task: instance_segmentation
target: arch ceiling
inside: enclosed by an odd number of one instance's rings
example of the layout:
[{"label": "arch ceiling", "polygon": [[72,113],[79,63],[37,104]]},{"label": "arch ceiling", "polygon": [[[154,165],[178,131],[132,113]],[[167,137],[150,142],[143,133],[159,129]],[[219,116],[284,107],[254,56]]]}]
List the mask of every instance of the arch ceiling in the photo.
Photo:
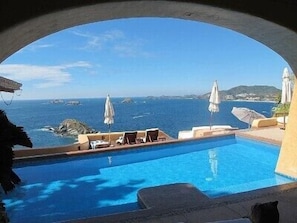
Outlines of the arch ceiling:
[{"label": "arch ceiling", "polygon": [[297,2],[293,0],[227,0],[223,0],[161,1],[152,0],[142,1],[136,0],[132,1],[122,0],[115,1],[89,0],[74,0],[70,1],[52,0],[48,1],[32,0],[23,1],[13,0],[5,0],[0,2],[0,61],[4,60],[18,50],[30,43],[45,36],[70,27],[99,21],[123,18],[140,17],[150,17],[177,18],[204,22],[224,27],[236,31],[252,38],[264,44],[276,52],[286,60],[290,65],[294,73],[297,73],[297,6]]}]

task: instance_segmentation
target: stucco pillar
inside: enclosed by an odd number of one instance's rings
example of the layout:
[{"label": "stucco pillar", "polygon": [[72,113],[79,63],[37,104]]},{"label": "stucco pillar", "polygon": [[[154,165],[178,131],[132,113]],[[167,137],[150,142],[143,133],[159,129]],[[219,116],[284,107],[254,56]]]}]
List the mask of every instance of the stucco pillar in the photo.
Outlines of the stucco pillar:
[{"label": "stucco pillar", "polygon": [[277,173],[297,179],[297,85],[295,81],[293,98],[291,102],[289,116],[288,121],[283,139],[279,156],[275,172]]}]

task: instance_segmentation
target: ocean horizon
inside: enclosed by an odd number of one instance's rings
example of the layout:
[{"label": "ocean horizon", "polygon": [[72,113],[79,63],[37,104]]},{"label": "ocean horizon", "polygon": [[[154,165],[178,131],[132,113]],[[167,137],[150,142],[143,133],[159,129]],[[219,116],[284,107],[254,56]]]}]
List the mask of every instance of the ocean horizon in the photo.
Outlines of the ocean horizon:
[{"label": "ocean horizon", "polygon": [[[103,123],[104,119],[104,110],[105,98],[80,98],[78,99],[63,99],[65,103],[52,103],[52,99],[20,100],[14,100],[8,105],[1,103],[0,108],[5,111],[9,120],[14,124],[18,126],[22,126],[33,142],[33,148],[53,147],[71,144],[77,141],[77,137],[68,137],[56,135],[47,128],[50,127],[57,127],[66,119],[75,119],[84,123],[94,130],[102,132],[108,132],[108,126]],[[159,128],[173,138],[178,138],[178,131],[189,130],[195,126],[201,126],[210,125],[210,113],[208,110],[209,100],[195,99],[185,99],[181,98],[177,99],[140,97],[129,97],[134,101],[131,103],[122,103],[124,97],[119,98],[111,98],[114,107],[115,113],[114,123],[111,127],[111,131],[123,131],[144,130],[148,128]],[[268,117],[272,116],[272,109],[276,104],[275,102],[247,101],[222,101],[220,105],[220,111],[212,116],[212,125],[229,125],[241,129],[249,128],[248,124],[240,121],[231,113],[232,107],[245,107],[256,111]],[[70,105],[66,103],[69,101],[79,101],[79,105]],[[19,149],[19,146],[14,147]]]}]

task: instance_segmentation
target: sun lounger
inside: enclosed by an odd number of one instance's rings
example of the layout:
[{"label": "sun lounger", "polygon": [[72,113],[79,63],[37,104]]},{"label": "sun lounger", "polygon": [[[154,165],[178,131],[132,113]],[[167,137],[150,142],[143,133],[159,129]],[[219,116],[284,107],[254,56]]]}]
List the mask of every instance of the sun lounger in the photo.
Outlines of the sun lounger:
[{"label": "sun lounger", "polygon": [[179,131],[178,135],[178,139],[186,139],[199,137],[208,136],[216,133],[220,133],[228,131],[238,130],[238,128],[233,127],[229,125],[214,125],[212,126],[204,126],[192,127],[192,130]]},{"label": "sun lounger", "polygon": [[117,144],[122,144],[120,145],[129,144],[134,144],[136,143],[137,131],[132,131],[134,132],[126,132],[117,140],[116,141]]},{"label": "sun lounger", "polygon": [[102,148],[110,146],[110,143],[106,141],[102,140],[94,140],[96,141],[91,141],[90,144],[91,149]]},{"label": "sun lounger", "polygon": [[155,128],[151,129],[146,129],[145,134],[144,140],[142,141],[147,142],[153,142],[158,141],[159,130],[158,128]]}]

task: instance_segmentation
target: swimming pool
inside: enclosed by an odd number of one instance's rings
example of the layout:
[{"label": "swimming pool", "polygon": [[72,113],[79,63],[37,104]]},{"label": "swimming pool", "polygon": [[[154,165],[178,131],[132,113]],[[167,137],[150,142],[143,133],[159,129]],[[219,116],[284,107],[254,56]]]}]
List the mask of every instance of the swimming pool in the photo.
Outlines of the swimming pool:
[{"label": "swimming pool", "polygon": [[137,210],[137,191],[142,188],[174,183],[190,183],[194,185],[209,197],[217,197],[292,182],[292,180],[275,174],[274,171],[279,151],[279,147],[230,135],[222,137],[153,146],[140,149],[103,153],[76,157],[34,162],[16,165],[14,169],[24,182],[8,195],[1,194],[2,199],[6,206],[11,222],[50,222],[103,215],[122,211]]}]

